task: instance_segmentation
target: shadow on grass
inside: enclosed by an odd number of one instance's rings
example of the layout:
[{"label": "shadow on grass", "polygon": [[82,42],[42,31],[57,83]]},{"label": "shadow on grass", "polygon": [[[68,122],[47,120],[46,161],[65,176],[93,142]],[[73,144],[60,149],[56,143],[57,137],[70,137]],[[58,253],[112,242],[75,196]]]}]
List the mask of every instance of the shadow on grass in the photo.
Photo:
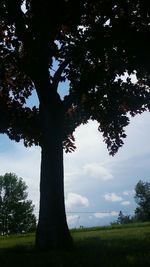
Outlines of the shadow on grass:
[{"label": "shadow on grass", "polygon": [[117,239],[112,238],[106,239],[94,237],[87,238],[80,240],[76,240],[74,250],[70,251],[58,251],[40,252],[35,250],[33,245],[29,244],[23,245],[18,245],[11,248],[6,248],[0,249],[0,267],[8,267],[13,266],[18,267],[35,267],[33,266],[42,267],[146,267],[150,266],[150,241],[149,237],[145,238],[144,242],[141,242],[141,240],[135,239],[131,240]]},{"label": "shadow on grass", "polygon": [[83,245],[82,242],[79,242],[78,247],[79,252],[82,259],[83,266],[88,266],[95,267],[93,266],[112,267],[125,267],[123,266],[129,267],[133,266],[140,267],[146,267],[150,266],[150,240],[148,240],[143,243],[142,244],[140,240],[130,240],[119,239],[115,240],[113,239],[105,240],[97,238],[87,238],[86,243],[85,240]]}]

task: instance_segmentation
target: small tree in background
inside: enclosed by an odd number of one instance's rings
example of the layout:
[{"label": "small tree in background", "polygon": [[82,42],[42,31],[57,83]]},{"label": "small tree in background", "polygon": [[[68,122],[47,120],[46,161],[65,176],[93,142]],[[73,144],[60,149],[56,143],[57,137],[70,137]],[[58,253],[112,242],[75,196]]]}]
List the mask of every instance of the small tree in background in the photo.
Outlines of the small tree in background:
[{"label": "small tree in background", "polygon": [[118,216],[117,223],[120,224],[127,224],[132,222],[132,220],[129,215],[124,215],[122,211],[120,211]]},{"label": "small tree in background", "polygon": [[135,188],[135,200],[138,205],[138,206],[135,211],[135,218],[139,221],[150,221],[150,183],[146,182],[144,182],[140,180],[137,184]]},{"label": "small tree in background", "polygon": [[27,200],[28,195],[26,191],[27,189],[27,185],[23,182],[22,178],[18,178],[15,174],[11,173],[7,173],[3,176],[0,176],[0,234],[3,235],[18,233],[23,233],[35,230],[36,226],[36,218],[34,214],[33,213],[34,209],[34,205],[33,205],[31,200]]}]

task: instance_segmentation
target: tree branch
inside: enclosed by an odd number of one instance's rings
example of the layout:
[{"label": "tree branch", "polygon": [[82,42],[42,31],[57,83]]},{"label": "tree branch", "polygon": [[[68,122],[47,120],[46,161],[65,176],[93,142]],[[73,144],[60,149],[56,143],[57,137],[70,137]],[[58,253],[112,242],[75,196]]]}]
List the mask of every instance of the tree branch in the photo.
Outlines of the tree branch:
[{"label": "tree branch", "polygon": [[66,60],[62,62],[59,67],[55,73],[53,77],[53,86],[55,90],[56,91],[57,91],[58,85],[60,81],[61,76],[65,68],[68,64],[68,60]]}]

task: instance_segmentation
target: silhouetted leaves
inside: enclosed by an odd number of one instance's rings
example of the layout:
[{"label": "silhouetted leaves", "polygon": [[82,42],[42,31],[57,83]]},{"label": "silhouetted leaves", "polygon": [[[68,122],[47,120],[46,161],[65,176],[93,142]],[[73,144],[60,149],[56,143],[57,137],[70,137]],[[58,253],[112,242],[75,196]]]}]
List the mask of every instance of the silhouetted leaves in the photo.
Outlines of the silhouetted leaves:
[{"label": "silhouetted leaves", "polygon": [[[100,1],[70,1],[58,0],[52,4],[49,0],[43,1],[29,0],[25,1],[26,10],[22,11],[21,6],[24,1],[3,0],[0,4],[0,57],[1,61],[0,70],[0,132],[7,133],[10,138],[18,141],[23,138],[25,145],[39,144],[42,131],[39,118],[39,110],[35,108],[30,110],[25,107],[26,101],[31,94],[34,87],[37,91],[40,103],[43,99],[44,92],[47,99],[46,88],[57,91],[59,82],[69,80],[69,94],[62,100],[64,123],[63,141],[67,152],[75,149],[74,142],[71,137],[76,127],[90,119],[98,121],[99,129],[102,133],[110,154],[114,155],[123,144],[123,140],[126,136],[124,128],[129,124],[129,115],[134,116],[150,109],[150,58],[149,54],[150,34],[150,5],[148,1],[134,0],[114,1],[110,0]],[[52,71],[54,61],[58,62],[58,69]],[[133,73],[137,80],[132,84],[131,79]],[[125,74],[129,76],[126,80],[121,77]],[[43,91],[39,90],[43,83]],[[50,106],[53,100],[49,99]]]}]

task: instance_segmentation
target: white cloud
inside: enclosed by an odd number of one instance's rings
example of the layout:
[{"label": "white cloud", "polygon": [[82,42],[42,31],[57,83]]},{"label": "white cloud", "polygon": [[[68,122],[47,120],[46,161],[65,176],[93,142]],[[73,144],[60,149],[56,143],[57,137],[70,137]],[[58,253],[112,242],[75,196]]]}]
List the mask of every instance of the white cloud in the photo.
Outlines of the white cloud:
[{"label": "white cloud", "polygon": [[130,205],[130,201],[125,201],[121,202],[121,204],[125,206]]},{"label": "white cloud", "polygon": [[103,213],[105,212],[101,213],[103,212],[96,213],[93,215],[97,218],[103,218],[113,216],[118,216],[118,212],[114,211],[110,212],[107,212]]},{"label": "white cloud", "polygon": [[20,176],[24,179],[25,178],[27,178],[28,182],[32,182],[32,179],[38,179],[39,181],[40,165],[40,148],[34,146],[30,148],[25,148],[22,143],[18,144],[14,144],[13,149],[14,149],[12,152],[8,153],[0,153],[0,173],[11,172],[17,173],[15,174],[19,176]]},{"label": "white cloud", "polygon": [[123,194],[123,195],[128,196],[129,196],[129,192],[128,191],[124,191]]},{"label": "white cloud", "polygon": [[89,200],[84,196],[78,195],[80,194],[72,193],[68,193],[66,200],[65,199],[66,208],[70,210],[70,209],[82,207],[88,207],[89,205]]},{"label": "white cloud", "polygon": [[128,191],[123,191],[123,195],[128,196],[133,196],[135,194],[135,190],[126,190]]},{"label": "white cloud", "polygon": [[96,178],[98,178],[105,181],[106,180],[114,179],[113,178],[113,177],[109,170],[100,165],[100,162],[99,164],[97,163],[90,163],[85,165],[84,164],[83,171],[83,172],[89,176]]},{"label": "white cloud", "polygon": [[105,200],[113,202],[119,202],[123,200],[122,197],[119,196],[115,193],[108,193],[104,195]]},{"label": "white cloud", "polygon": [[78,223],[80,217],[78,216],[80,215],[68,215],[67,217],[67,221],[69,225],[74,225]]},{"label": "white cloud", "polygon": [[[74,170],[70,171],[70,172],[65,169],[64,174],[64,179],[65,189],[67,189],[67,191],[72,191],[72,189],[74,186],[75,185],[79,183],[79,180],[81,175],[81,171],[77,170]],[[69,161],[68,164],[69,166]],[[66,165],[65,166],[66,168]]]},{"label": "white cloud", "polygon": [[111,213],[112,216],[118,216],[119,212],[113,211]]},{"label": "white cloud", "polygon": [[[106,143],[105,145],[102,138],[102,134],[98,131],[98,123],[95,121],[88,121],[90,122],[86,124],[81,126],[76,129],[74,134],[76,147],[77,147],[74,153],[69,154],[69,153],[65,155],[65,160],[67,164],[67,161],[71,162],[72,168],[76,163],[78,167],[78,169],[85,165],[85,164],[93,162],[97,162],[97,160],[100,162],[105,160],[108,156],[108,152],[107,150]],[[66,168],[68,169],[69,168],[70,170],[70,167]]]},{"label": "white cloud", "polygon": [[93,215],[97,218],[104,218],[110,216],[110,214],[109,213],[105,213],[99,212],[100,213],[96,213]]}]

